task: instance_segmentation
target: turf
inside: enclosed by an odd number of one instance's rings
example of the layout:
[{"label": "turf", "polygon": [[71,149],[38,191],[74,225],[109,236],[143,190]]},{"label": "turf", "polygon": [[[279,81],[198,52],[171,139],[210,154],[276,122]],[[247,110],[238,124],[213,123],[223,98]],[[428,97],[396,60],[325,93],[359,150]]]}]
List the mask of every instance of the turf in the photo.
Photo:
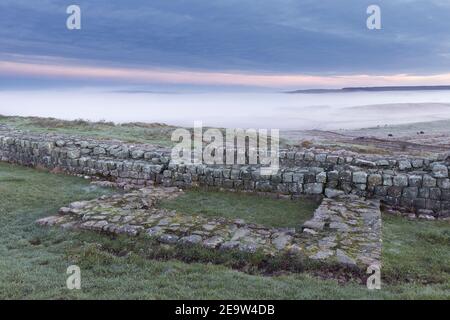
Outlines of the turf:
[{"label": "turf", "polygon": [[268,197],[262,197],[254,194],[230,192],[208,191],[198,189],[190,191],[172,200],[162,202],[160,206],[167,209],[175,210],[189,214],[199,214],[211,217],[223,217],[231,219],[243,219],[249,223],[255,223],[273,227],[296,227],[312,217],[313,212],[318,206],[317,202],[306,199],[297,200],[281,199],[276,199]]},{"label": "turf", "polygon": [[[34,220],[55,213],[58,208],[72,201],[91,198],[112,192],[108,189],[93,188],[86,180],[7,164],[0,164],[0,298],[7,299],[214,299],[411,299],[450,299],[449,261],[448,224],[436,222],[426,222],[418,224],[401,219],[389,217],[385,219],[383,236],[385,245],[382,290],[370,291],[364,286],[354,283],[341,284],[334,280],[323,280],[306,273],[289,273],[273,276],[240,272],[226,266],[201,263],[187,263],[176,260],[149,259],[140,249],[113,254],[110,248],[133,247],[141,239],[125,238],[112,239],[106,236],[89,232],[74,232],[36,226]],[[67,290],[66,285],[66,268],[73,263],[81,267],[81,290]],[[407,271],[407,279],[395,276]]]},{"label": "turf", "polygon": [[69,121],[52,118],[28,117],[24,117],[4,116],[0,115],[0,124],[5,124],[17,129],[40,133],[47,133],[51,132],[61,134],[84,136],[91,138],[101,139],[115,139],[130,143],[144,143],[165,146],[172,146],[173,142],[170,140],[172,131],[176,128],[165,124],[155,123],[151,124],[143,123],[133,123],[115,124],[111,122],[99,121],[101,122],[92,122],[84,120],[79,120]]}]

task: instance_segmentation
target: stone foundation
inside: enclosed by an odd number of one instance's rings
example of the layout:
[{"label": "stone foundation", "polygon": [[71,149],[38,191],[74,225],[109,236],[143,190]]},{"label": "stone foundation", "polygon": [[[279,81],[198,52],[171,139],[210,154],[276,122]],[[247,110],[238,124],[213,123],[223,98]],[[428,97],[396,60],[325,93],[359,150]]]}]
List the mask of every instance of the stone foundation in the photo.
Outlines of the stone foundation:
[{"label": "stone foundation", "polygon": [[154,187],[137,190],[126,194],[106,196],[90,201],[75,202],[59,210],[59,214],[38,220],[39,225],[57,225],[66,229],[79,229],[114,234],[142,235],[154,238],[165,244],[196,244],[210,249],[225,250],[238,250],[251,253],[259,251],[268,256],[275,256],[282,253],[296,254],[323,261],[336,263],[354,267],[360,267],[364,270],[369,265],[379,265],[381,250],[381,217],[378,201],[366,201],[356,196],[344,196],[333,199],[325,199],[315,212],[313,218],[301,228],[274,228],[246,222],[241,219],[210,218],[200,215],[194,215],[158,208],[159,201],[176,197],[183,192],[175,188]]}]

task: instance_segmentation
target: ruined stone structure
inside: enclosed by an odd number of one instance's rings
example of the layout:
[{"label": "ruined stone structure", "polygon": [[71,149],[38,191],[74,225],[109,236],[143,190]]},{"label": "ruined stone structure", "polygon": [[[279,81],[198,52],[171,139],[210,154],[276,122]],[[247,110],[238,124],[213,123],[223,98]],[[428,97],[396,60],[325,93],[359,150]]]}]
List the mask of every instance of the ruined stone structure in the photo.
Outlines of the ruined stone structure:
[{"label": "ruined stone structure", "polygon": [[199,245],[209,249],[232,250],[254,253],[258,250],[268,257],[282,253],[305,256],[311,259],[353,267],[360,267],[364,270],[369,265],[380,265],[381,249],[381,217],[378,200],[367,201],[357,196],[349,195],[324,200],[311,219],[304,224],[303,228],[272,228],[262,225],[246,222],[242,219],[210,218],[197,213],[193,215],[161,208],[157,205],[160,200],[175,198],[183,192],[179,189],[172,187],[150,187],[136,190],[126,194],[116,194],[89,201],[74,202],[60,209],[58,214],[38,220],[38,225],[51,226],[59,226],[66,229],[88,230],[112,234],[126,234],[132,236],[143,234],[156,239],[161,243],[169,245],[181,244],[186,245]]},{"label": "ruined stone structure", "polygon": [[302,195],[317,195],[331,198],[344,194],[353,194],[362,197],[380,199],[386,205],[429,216],[440,217],[448,217],[450,210],[450,193],[449,164],[446,155],[423,159],[369,157],[343,152],[327,153],[316,150],[303,150],[299,151],[285,150],[280,152],[280,170],[276,175],[261,176],[258,166],[236,166],[178,165],[170,163],[170,150],[149,145],[137,145],[125,144],[118,141],[101,141],[79,137],[50,134],[33,134],[10,129],[0,125],[0,160],[30,166],[61,170],[68,173],[97,177],[119,183],[140,186],[160,185],[181,187],[204,186],[228,189],[274,193],[284,196],[298,197]]}]

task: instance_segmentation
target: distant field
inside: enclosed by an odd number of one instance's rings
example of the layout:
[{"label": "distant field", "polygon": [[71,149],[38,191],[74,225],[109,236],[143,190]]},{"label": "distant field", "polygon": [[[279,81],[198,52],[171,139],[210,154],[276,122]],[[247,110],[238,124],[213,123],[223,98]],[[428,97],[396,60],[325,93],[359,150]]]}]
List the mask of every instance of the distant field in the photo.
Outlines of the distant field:
[{"label": "distant field", "polygon": [[437,153],[447,152],[450,147],[450,120],[435,120],[437,121],[419,122],[407,124],[377,126],[358,129],[345,129],[332,131],[312,130],[299,130],[283,131],[282,136],[292,144],[304,146],[314,146],[329,149],[344,149],[364,154],[373,154],[386,155],[405,154],[411,156],[425,156]]},{"label": "distant field", "polygon": [[[0,298],[11,299],[212,299],[391,299],[406,299],[431,298],[450,299],[450,238],[448,223],[438,222],[411,222],[400,218],[384,217],[383,238],[383,249],[382,290],[374,292],[361,285],[354,283],[341,284],[334,280],[323,280],[306,273],[286,273],[274,276],[265,276],[253,270],[251,274],[233,270],[226,266],[173,260],[147,258],[147,254],[154,251],[140,238],[114,238],[90,232],[73,232],[35,226],[35,220],[55,213],[60,207],[77,200],[94,198],[115,191],[91,186],[86,180],[64,175],[57,175],[38,170],[0,163],[0,284]],[[68,291],[65,286],[67,267],[73,264],[80,265],[82,272],[82,291]],[[204,212],[216,210],[215,202],[232,207],[241,207],[247,199],[233,199],[226,195],[220,200],[218,194],[214,194],[211,201],[205,201],[203,208]]]},{"label": "distant field", "polygon": [[[171,133],[179,127],[158,123],[148,123],[138,122],[118,124],[103,121],[97,122],[93,122],[80,119],[71,121],[52,118],[28,117],[4,116],[0,115],[0,124],[4,124],[22,130],[26,130],[38,133],[46,133],[50,132],[64,134],[83,136],[92,138],[109,140],[114,139],[129,143],[137,143],[152,144],[167,147],[175,145],[171,140]],[[287,143],[286,139],[280,138],[280,146],[285,147]]]},{"label": "distant field", "polygon": [[93,122],[82,120],[67,121],[51,118],[27,117],[9,117],[0,115],[0,124],[6,124],[21,130],[28,130],[33,132],[42,133],[51,132],[65,134],[72,134],[100,139],[115,139],[131,143],[141,143],[154,144],[164,146],[170,146],[174,144],[170,141],[171,133],[175,128],[164,124],[155,123],[151,124],[143,123],[135,123],[115,124],[111,122]]}]

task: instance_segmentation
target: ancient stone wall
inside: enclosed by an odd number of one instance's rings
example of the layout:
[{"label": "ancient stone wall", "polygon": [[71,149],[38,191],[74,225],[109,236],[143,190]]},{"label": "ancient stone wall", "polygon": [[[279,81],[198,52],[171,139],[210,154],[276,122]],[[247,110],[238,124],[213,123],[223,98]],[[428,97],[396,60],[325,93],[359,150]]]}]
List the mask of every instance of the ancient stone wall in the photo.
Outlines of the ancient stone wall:
[{"label": "ancient stone wall", "polygon": [[450,208],[450,193],[449,164],[445,155],[432,158],[421,159],[369,157],[343,152],[326,153],[316,150],[295,151],[283,150],[279,153],[281,168],[276,175],[262,176],[258,167],[249,165],[232,166],[220,165],[213,166],[201,165],[177,165],[170,162],[170,150],[149,145],[137,145],[125,144],[118,141],[102,141],[73,136],[50,134],[34,134],[23,132],[0,126],[0,160],[35,167],[40,167],[89,176],[96,176],[123,184],[133,184],[141,186],[157,184],[181,187],[206,186],[229,189],[276,193],[282,195],[296,197],[302,195],[323,195],[330,198],[343,193],[381,199],[387,205],[434,216],[449,216]]}]

